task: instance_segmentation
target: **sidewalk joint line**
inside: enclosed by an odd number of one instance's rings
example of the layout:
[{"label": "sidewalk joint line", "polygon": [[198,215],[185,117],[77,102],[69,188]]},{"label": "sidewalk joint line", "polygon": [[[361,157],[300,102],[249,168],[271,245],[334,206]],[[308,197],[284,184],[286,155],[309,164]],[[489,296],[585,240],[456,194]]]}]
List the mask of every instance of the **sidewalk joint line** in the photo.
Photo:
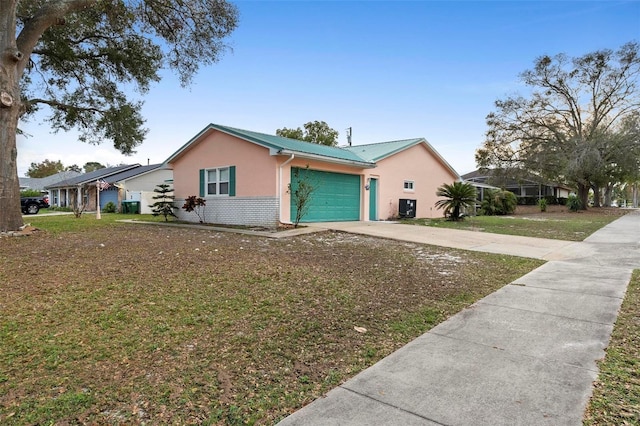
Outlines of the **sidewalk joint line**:
[{"label": "sidewalk joint line", "polygon": [[353,393],[362,397],[376,402],[409,414],[443,426],[450,426],[445,423],[442,423],[424,416],[408,410],[391,404],[373,397],[369,395],[364,394],[349,388],[343,384],[338,386],[349,392]]},{"label": "sidewalk joint line", "polygon": [[533,284],[522,284],[517,282],[517,280],[513,282],[506,285],[511,285],[519,287],[525,287],[559,292],[569,294],[580,294],[594,296],[604,297],[606,298],[622,300],[624,297],[611,296],[600,294],[588,292],[582,292],[566,290],[555,288],[546,287]]},{"label": "sidewalk joint line", "polygon": [[576,318],[567,316],[532,310],[503,305],[492,303],[485,302],[479,301],[475,304],[482,304],[490,306],[495,306],[500,307],[517,310],[525,312],[530,312],[553,317],[567,319],[589,323],[603,325],[612,326],[614,323],[607,323],[585,319]]}]

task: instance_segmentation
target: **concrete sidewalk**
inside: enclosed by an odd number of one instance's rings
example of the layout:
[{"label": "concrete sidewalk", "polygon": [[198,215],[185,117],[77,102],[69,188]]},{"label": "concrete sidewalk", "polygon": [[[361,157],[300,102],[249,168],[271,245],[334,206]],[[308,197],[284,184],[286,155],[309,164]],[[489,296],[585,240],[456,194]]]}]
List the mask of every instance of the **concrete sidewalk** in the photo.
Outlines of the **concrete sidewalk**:
[{"label": "concrete sidewalk", "polygon": [[364,232],[362,224],[342,230],[444,246],[519,255],[526,255],[527,244],[534,257],[552,260],[459,313],[312,403],[282,421],[281,425],[580,425],[598,371],[596,361],[603,356],[633,269],[640,268],[640,215],[636,212],[620,218],[580,243],[535,244],[532,239],[514,240],[470,241],[466,247],[449,233],[465,231],[438,230],[428,238],[411,226],[412,233],[397,225],[390,236],[377,225],[367,226],[370,232]]}]

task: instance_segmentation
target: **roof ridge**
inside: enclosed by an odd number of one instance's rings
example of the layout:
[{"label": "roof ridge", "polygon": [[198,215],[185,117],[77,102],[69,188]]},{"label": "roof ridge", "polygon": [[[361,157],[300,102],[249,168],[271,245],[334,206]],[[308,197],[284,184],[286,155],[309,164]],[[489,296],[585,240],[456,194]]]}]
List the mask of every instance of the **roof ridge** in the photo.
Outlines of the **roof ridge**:
[{"label": "roof ridge", "polygon": [[336,148],[344,150],[344,148],[336,145],[334,146],[326,145],[308,141],[282,136],[275,134],[266,133],[262,132],[245,129],[238,128],[230,126],[216,124],[212,124],[215,126],[232,130],[266,136],[270,137],[274,137],[283,139],[312,145],[313,146],[324,146],[330,148]]},{"label": "roof ridge", "polygon": [[404,142],[423,140],[425,139],[422,137],[417,137],[415,138],[411,138],[395,140],[378,142],[373,142],[371,143],[354,145],[345,147],[346,148],[364,147],[373,145],[377,145],[393,143]]}]

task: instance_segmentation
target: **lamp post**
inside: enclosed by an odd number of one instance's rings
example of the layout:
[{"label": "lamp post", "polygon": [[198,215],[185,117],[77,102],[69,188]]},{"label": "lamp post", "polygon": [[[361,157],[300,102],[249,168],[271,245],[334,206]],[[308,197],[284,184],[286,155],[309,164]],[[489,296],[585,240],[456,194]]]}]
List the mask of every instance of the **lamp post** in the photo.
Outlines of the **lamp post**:
[{"label": "lamp post", "polygon": [[99,178],[96,182],[96,190],[97,204],[96,209],[97,207],[96,215],[96,219],[101,219],[100,204],[100,194],[101,188],[100,181]]}]

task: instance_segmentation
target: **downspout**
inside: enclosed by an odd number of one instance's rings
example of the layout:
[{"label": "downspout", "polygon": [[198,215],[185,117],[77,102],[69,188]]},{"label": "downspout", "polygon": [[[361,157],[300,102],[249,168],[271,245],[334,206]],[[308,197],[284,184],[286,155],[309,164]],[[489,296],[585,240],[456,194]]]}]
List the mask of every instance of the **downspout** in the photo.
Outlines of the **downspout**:
[{"label": "downspout", "polygon": [[[282,212],[283,205],[282,198],[282,186],[283,168],[288,164],[295,158],[295,154],[292,153],[289,159],[288,159],[280,165],[279,172],[278,196],[279,206],[279,218],[278,218],[281,223],[283,223],[282,220],[283,215]],[[288,222],[291,223],[291,221]]]}]

